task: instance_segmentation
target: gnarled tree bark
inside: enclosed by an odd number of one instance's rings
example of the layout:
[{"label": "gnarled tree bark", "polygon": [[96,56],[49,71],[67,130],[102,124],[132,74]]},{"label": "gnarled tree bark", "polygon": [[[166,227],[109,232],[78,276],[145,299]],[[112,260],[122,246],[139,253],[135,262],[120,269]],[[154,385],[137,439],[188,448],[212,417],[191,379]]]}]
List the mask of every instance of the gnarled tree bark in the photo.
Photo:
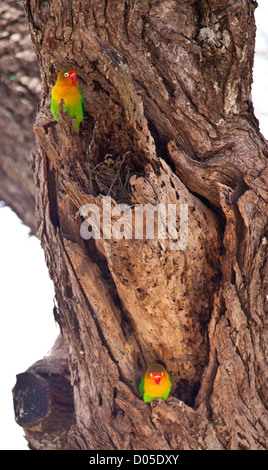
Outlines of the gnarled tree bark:
[{"label": "gnarled tree bark", "polygon": [[[76,423],[71,426],[63,448],[76,449],[267,449],[267,384],[265,310],[267,279],[267,143],[259,132],[250,98],[255,32],[254,16],[255,2],[220,0],[196,1],[84,0],[69,2],[26,0],[26,8],[33,44],[39,61],[43,87],[43,95],[35,126],[37,149],[34,166],[38,230],[55,287],[58,306],[57,317],[65,342],[69,348],[70,369],[74,393]],[[184,250],[170,250],[170,239],[84,239],[80,235],[81,224],[88,213],[80,209],[87,204],[97,204],[102,215],[104,198],[112,195],[112,207],[119,202],[130,203],[132,216],[135,204],[175,204],[179,215],[180,204],[188,204],[188,243]],[[68,115],[60,112],[59,125],[53,120],[49,110],[50,90],[59,71],[65,67],[76,68],[85,100],[86,114],[78,136]],[[173,378],[172,394],[166,403],[156,399],[151,406],[143,402],[138,392],[138,382],[147,365],[158,360],[163,362]]]},{"label": "gnarled tree bark", "polygon": [[33,126],[35,120],[41,88],[40,77],[36,55],[33,50],[24,9],[21,1],[8,0],[0,4],[0,42],[1,46],[0,61],[1,76],[0,81],[0,94],[1,98],[0,109],[0,200],[13,209],[23,222],[35,233],[36,229],[35,212],[35,187],[31,168],[32,154],[35,149]]}]

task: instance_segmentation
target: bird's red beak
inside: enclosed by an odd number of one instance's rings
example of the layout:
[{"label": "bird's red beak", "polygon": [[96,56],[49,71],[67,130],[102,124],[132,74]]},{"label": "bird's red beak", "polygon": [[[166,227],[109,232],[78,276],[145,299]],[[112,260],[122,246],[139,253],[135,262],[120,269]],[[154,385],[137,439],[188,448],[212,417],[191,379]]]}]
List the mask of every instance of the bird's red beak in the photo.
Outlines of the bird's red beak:
[{"label": "bird's red beak", "polygon": [[74,85],[77,79],[77,74],[74,72],[70,74],[71,80],[72,78],[72,82]]},{"label": "bird's red beak", "polygon": [[153,378],[154,378],[156,384],[158,385],[160,382],[162,376],[158,374],[153,374]]}]

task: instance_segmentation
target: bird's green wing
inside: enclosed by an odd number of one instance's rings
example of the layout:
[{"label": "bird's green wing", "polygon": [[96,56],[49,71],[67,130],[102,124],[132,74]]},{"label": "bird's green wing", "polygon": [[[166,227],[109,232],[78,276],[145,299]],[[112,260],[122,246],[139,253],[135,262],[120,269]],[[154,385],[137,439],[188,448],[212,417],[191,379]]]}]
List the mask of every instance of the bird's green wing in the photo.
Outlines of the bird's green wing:
[{"label": "bird's green wing", "polygon": [[85,109],[84,98],[81,91],[80,90],[79,88],[79,90],[81,95],[82,102],[81,100],[83,114],[84,117],[85,114]]},{"label": "bird's green wing", "polygon": [[145,375],[141,378],[139,386],[139,391],[142,396],[144,395],[144,379]]}]

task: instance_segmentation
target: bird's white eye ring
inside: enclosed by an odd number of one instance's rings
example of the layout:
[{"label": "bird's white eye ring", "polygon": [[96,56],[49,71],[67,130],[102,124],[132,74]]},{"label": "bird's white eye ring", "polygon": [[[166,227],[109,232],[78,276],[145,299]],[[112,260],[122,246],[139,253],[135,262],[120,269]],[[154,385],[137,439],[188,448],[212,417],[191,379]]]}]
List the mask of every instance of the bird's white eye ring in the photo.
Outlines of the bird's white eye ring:
[{"label": "bird's white eye ring", "polygon": [[68,77],[69,75],[69,73],[67,72],[63,74],[65,75],[63,76]]}]

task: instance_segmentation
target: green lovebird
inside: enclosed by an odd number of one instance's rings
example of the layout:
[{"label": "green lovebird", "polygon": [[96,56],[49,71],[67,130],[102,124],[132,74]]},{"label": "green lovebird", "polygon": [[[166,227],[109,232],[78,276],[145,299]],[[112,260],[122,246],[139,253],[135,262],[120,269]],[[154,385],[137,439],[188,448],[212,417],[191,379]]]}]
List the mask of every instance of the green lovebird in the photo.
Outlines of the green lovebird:
[{"label": "green lovebird", "polygon": [[59,105],[62,99],[64,100],[63,110],[67,110],[68,113],[72,120],[74,118],[74,124],[78,133],[80,124],[84,116],[85,109],[84,108],[84,99],[82,94],[79,88],[77,77],[77,72],[73,70],[63,69],[58,75],[56,83],[51,92],[51,111],[56,120],[58,121],[58,115]]},{"label": "green lovebird", "polygon": [[139,386],[139,391],[142,396],[145,402],[151,402],[152,399],[156,398],[160,398],[164,401],[168,398],[171,388],[172,384],[172,380],[170,376],[163,366],[159,364],[151,364],[148,368],[145,374],[141,379]]}]

